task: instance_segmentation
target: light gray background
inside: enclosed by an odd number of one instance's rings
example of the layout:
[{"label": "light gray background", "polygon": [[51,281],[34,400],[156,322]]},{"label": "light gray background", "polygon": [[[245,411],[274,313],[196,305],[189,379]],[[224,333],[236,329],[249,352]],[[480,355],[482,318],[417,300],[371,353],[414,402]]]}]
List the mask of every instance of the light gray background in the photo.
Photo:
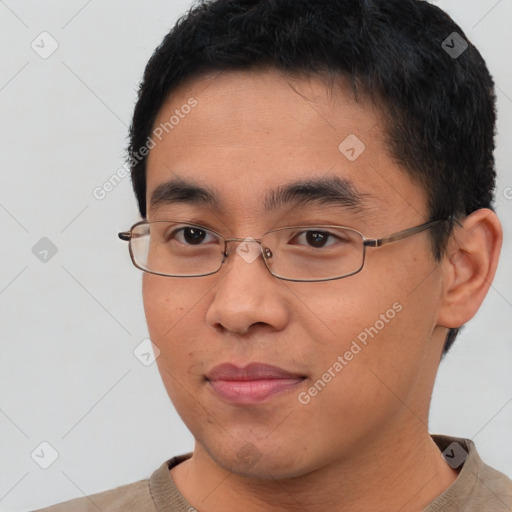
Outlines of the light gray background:
[{"label": "light gray background", "polygon": [[[116,239],[117,231],[126,229],[139,218],[128,177],[100,201],[92,193],[123,165],[127,131],[143,68],[155,47],[181,14],[190,6],[189,0],[157,0],[130,2],[120,0],[14,1],[0,1],[0,130],[1,151],[0,222],[1,244],[0,289],[0,511],[25,511],[145,478],[168,457],[192,450],[192,439],[169,402],[155,365],[145,367],[132,352],[147,335],[140,291],[141,275],[129,262],[126,244]],[[450,13],[482,52],[496,80],[499,111],[497,165],[500,176],[497,193],[497,208],[505,229],[505,242],[498,276],[481,311],[465,330],[440,370],[433,401],[431,431],[476,439],[483,459],[512,476],[512,399],[511,344],[512,289],[511,254],[512,214],[512,30],[512,0],[440,0],[435,2]],[[58,451],[58,459],[45,471],[30,456],[44,440]],[[59,251],[44,264],[31,251],[42,237],[48,237]],[[60,46],[45,60],[30,47],[33,40],[41,52],[50,50],[51,41],[38,35],[47,30]],[[48,462],[51,452],[43,447],[33,457],[40,463]]]}]

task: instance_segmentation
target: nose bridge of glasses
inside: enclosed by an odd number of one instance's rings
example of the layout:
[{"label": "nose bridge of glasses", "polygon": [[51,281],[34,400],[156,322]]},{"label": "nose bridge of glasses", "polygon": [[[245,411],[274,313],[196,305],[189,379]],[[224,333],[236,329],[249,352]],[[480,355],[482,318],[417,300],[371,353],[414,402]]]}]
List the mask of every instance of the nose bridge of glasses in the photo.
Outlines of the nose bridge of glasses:
[{"label": "nose bridge of glasses", "polygon": [[227,248],[229,242],[233,242],[238,243],[238,245],[235,252],[247,263],[252,263],[262,254],[267,257],[270,257],[270,255],[265,253],[266,248],[262,244],[262,239],[255,239],[251,237],[241,238],[235,238],[230,238],[224,239],[225,244],[225,248],[224,255],[228,257],[229,253]]},{"label": "nose bridge of glasses", "polygon": [[245,238],[226,238],[223,240],[227,243],[228,242],[245,242],[250,243],[255,242],[253,243],[261,244],[263,240],[259,239],[255,239],[251,237],[247,237]]}]

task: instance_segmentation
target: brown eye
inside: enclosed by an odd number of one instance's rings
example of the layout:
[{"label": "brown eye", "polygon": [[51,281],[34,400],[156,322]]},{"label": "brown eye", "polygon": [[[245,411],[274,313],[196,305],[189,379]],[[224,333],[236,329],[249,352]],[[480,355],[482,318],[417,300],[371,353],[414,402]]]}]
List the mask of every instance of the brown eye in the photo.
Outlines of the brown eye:
[{"label": "brown eye", "polygon": [[326,243],[330,235],[328,233],[317,231],[308,231],[306,234],[306,241],[313,247],[318,248],[323,247]]},{"label": "brown eye", "polygon": [[167,242],[177,241],[182,244],[192,246],[198,246],[210,242],[215,242],[216,238],[213,233],[210,233],[206,230],[200,227],[192,226],[188,226],[172,230],[165,238]]},{"label": "brown eye", "polygon": [[189,244],[194,245],[200,244],[206,237],[207,233],[202,229],[196,228],[190,227],[192,228],[186,228],[182,230],[184,240]]},{"label": "brown eye", "polygon": [[316,230],[308,230],[310,231],[305,231],[298,234],[293,238],[295,244],[318,249],[330,246],[337,241],[342,241],[337,236],[332,233],[326,231]]}]

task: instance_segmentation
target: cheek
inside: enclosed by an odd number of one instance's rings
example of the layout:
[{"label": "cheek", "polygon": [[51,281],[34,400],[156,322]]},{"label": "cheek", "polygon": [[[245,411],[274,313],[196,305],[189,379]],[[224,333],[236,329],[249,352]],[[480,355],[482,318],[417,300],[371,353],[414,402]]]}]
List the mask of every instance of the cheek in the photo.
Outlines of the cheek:
[{"label": "cheek", "polygon": [[147,325],[151,339],[156,343],[164,337],[166,331],[173,322],[172,318],[175,311],[176,307],[168,290],[164,287],[155,282],[153,276],[149,276],[144,275],[143,282],[143,302]]},{"label": "cheek", "polygon": [[418,277],[417,263],[412,260],[409,265],[404,265],[399,269],[387,266],[379,272],[363,272],[355,276],[302,290],[295,295],[300,298],[302,324],[315,344],[310,347],[309,360],[315,362],[315,371],[318,377],[332,367],[341,355],[344,370],[349,368],[351,377],[342,384],[351,389],[369,385],[365,370],[372,369],[384,373],[387,379],[396,383],[397,379],[414,380],[414,373],[423,362],[423,353],[435,324],[438,287],[436,283],[436,274],[429,265],[422,265],[429,277]]},{"label": "cheek", "polygon": [[179,373],[180,369],[184,371],[189,371],[193,355],[197,350],[197,346],[201,339],[200,330],[200,323],[196,320],[201,311],[202,304],[184,283],[168,280],[164,277],[145,274],[143,278],[143,298],[145,314],[150,337],[160,351],[160,355],[157,360],[158,366],[164,368],[173,374]]},{"label": "cheek", "polygon": [[178,406],[186,407],[186,399],[182,405],[183,390],[198,385],[202,380],[205,371],[197,357],[197,353],[204,353],[200,345],[203,338],[201,327],[198,316],[202,312],[201,294],[197,297],[186,283],[168,280],[164,277],[145,274],[143,278],[143,298],[145,312],[150,338],[160,351],[157,363],[164,385],[172,401]]},{"label": "cheek", "polygon": [[151,338],[155,343],[157,340],[164,341],[167,339],[172,339],[171,334],[177,329],[179,324],[194,313],[200,306],[198,299],[191,291],[191,287],[187,287],[184,282],[179,282],[174,279],[145,273],[143,276],[142,289],[144,308],[147,323]]},{"label": "cheek", "polygon": [[[296,290],[297,306],[296,317],[300,319],[300,323],[320,350],[317,354],[341,355],[345,350],[349,350],[352,341],[358,339],[363,343],[371,335],[367,332],[375,333],[374,327],[377,322],[377,332],[385,331],[390,323],[395,321],[400,304],[393,306],[397,299],[397,295],[393,293],[388,294],[365,292],[365,289],[372,290],[372,286],[367,286],[361,278],[362,274],[344,280],[327,282],[310,288],[302,287]],[[380,315],[384,315],[384,324]]]}]

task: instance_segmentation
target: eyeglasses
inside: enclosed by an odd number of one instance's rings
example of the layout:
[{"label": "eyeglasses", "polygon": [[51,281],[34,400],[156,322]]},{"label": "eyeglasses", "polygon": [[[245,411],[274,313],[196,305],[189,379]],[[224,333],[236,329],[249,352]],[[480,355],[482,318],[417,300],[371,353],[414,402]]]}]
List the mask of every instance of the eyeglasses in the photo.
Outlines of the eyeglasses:
[{"label": "eyeglasses", "polygon": [[199,277],[215,274],[232,253],[228,251],[228,242],[239,242],[236,252],[250,264],[261,255],[266,266],[272,275],[282,280],[302,282],[314,282],[340,279],[359,273],[364,266],[366,247],[380,248],[384,245],[400,241],[446,221],[440,220],[428,222],[379,239],[366,238],[358,231],[348,227],[328,225],[283,227],[269,231],[261,239],[245,238],[225,238],[220,234],[207,228],[186,221],[139,221],[128,231],[117,234],[121,240],[128,241],[131,259],[136,267],[148,273],[170,277]]}]

